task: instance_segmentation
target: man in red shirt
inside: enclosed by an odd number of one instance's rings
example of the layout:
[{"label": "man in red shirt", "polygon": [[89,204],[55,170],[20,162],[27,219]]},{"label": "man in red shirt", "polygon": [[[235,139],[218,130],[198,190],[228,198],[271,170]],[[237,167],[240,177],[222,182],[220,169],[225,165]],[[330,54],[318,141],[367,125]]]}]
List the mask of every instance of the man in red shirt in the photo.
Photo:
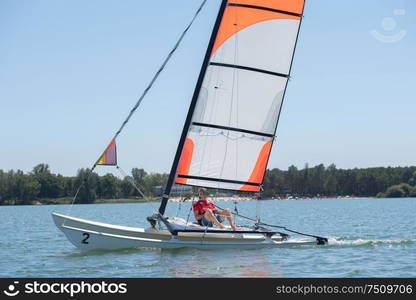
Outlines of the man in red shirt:
[{"label": "man in red shirt", "polygon": [[211,227],[214,225],[220,228],[224,229],[226,228],[222,223],[226,217],[232,228],[236,232],[237,228],[234,223],[234,219],[231,213],[230,209],[221,210],[217,208],[213,203],[207,200],[208,193],[206,188],[200,188],[198,192],[199,196],[199,200],[193,204],[193,210],[195,218],[200,225],[203,226]]}]

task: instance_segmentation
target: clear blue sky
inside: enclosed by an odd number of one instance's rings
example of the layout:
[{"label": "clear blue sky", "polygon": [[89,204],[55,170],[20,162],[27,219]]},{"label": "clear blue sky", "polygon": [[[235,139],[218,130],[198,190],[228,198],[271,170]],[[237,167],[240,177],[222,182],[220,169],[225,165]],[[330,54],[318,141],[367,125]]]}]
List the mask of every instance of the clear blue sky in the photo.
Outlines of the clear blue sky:
[{"label": "clear blue sky", "polygon": [[[30,171],[37,163],[49,163],[53,172],[73,176],[80,167],[91,167],[118,128],[200,4],[200,0],[119,1],[1,0],[0,8],[0,170],[19,169]],[[310,165],[335,163],[339,168],[416,165],[415,117],[416,113],[415,89],[416,83],[416,2],[412,0],[374,0],[358,1],[308,0],[294,62],[269,167],[286,168],[293,164],[302,168],[307,161]],[[119,165],[127,171],[136,166],[151,172],[169,172],[171,164],[220,0],[209,0],[206,6],[176,54],[118,140]],[[102,167],[100,173],[114,170]]]}]

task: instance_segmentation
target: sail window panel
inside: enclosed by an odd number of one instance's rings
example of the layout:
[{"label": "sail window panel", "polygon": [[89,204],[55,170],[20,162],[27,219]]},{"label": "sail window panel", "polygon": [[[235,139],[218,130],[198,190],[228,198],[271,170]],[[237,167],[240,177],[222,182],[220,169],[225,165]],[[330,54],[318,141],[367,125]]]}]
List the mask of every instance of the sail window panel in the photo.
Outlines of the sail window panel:
[{"label": "sail window panel", "polygon": [[254,9],[241,7],[227,7],[226,13],[222,22],[220,28],[214,47],[211,58],[212,62],[231,64],[245,66],[288,75],[293,54],[300,22],[300,18],[272,12],[259,11]]},{"label": "sail window panel", "polygon": [[287,78],[262,73],[253,71],[221,66],[210,66],[207,71],[201,90],[193,118],[193,122],[243,129],[261,133],[274,135],[276,124],[280,109]]},{"label": "sail window panel", "polygon": [[[262,182],[267,162],[271,149],[272,139],[265,137],[221,129],[192,126],[187,137],[187,147],[183,152],[177,174],[179,177],[175,180],[178,183],[204,186],[209,187],[230,189],[255,191]],[[213,180],[203,180],[184,178],[179,176],[185,176],[208,178]],[[228,181],[233,181],[242,182],[239,184],[233,183]],[[250,183],[247,185],[242,183]]]},{"label": "sail window panel", "polygon": [[274,0],[229,0],[228,3],[230,4],[247,5],[263,7],[278,10],[286,11],[301,14],[303,13],[304,0],[280,0],[278,1]]}]

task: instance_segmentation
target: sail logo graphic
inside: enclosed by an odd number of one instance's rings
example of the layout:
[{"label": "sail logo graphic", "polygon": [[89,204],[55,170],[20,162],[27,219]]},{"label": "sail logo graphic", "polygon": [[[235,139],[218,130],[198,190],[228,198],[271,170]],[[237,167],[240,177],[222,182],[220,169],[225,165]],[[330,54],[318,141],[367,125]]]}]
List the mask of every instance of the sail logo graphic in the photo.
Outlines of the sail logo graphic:
[{"label": "sail logo graphic", "polygon": [[[381,26],[384,31],[384,33],[380,33],[378,30],[374,30],[370,31],[371,35],[376,39],[381,42],[386,43],[394,43],[398,42],[403,39],[406,35],[407,34],[406,30],[399,30],[398,32],[394,33],[392,32],[396,29],[397,25],[397,24],[395,19],[391,17],[384,17],[381,22]],[[405,15],[405,10],[403,9],[395,9],[393,12],[395,16],[401,16]]]},{"label": "sail logo graphic", "polygon": [[8,289],[3,291],[4,294],[8,296],[13,297],[19,294],[21,292],[18,290],[16,290],[16,285],[20,282],[18,281],[14,281],[12,285],[11,283],[8,287]]}]

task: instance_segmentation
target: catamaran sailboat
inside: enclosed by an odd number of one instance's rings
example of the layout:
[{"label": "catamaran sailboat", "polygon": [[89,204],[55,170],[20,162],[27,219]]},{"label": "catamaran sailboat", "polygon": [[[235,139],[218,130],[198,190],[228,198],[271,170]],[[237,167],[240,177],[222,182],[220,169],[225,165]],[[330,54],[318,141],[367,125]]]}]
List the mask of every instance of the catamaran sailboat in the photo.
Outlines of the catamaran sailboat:
[{"label": "catamaran sailboat", "polygon": [[[136,228],[102,223],[56,213],[52,214],[55,224],[75,246],[83,250],[132,248],[143,247],[172,248],[188,247],[203,248],[243,248],[282,247],[311,244],[325,245],[327,238],[302,233],[280,226],[262,223],[257,219],[253,220],[253,226],[240,227],[238,231],[204,226],[181,218],[164,216],[173,184],[178,184],[243,192],[256,193],[260,191],[271,151],[291,68],[304,8],[304,0],[223,0],[220,7],[190,105],[165,189],[157,212],[148,218],[149,228]],[[116,139],[175,50],[204,4],[205,0],[156,75],[93,168],[99,165],[117,165],[116,148]],[[301,234],[308,239],[294,239],[289,234]]]}]

